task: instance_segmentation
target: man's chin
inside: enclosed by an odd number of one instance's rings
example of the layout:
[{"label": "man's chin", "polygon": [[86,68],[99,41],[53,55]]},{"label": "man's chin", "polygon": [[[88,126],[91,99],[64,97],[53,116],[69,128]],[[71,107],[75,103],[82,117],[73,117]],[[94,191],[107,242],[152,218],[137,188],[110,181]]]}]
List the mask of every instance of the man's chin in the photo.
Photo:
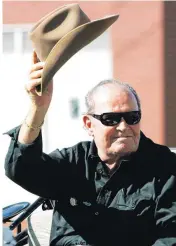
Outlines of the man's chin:
[{"label": "man's chin", "polygon": [[114,154],[122,156],[131,154],[131,153],[136,151],[136,149],[130,147],[129,144],[122,143],[116,148],[114,148]]}]

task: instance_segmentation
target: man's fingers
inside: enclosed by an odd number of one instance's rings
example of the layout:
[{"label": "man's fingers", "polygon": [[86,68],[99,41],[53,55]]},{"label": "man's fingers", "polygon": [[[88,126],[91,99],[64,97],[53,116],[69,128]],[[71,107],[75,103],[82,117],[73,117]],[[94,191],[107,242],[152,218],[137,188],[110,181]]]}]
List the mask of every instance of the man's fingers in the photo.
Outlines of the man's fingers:
[{"label": "man's fingers", "polygon": [[41,78],[42,77],[43,69],[35,71],[32,72],[32,74],[31,72],[29,76],[30,80],[36,79],[37,78]]},{"label": "man's fingers", "polygon": [[30,71],[31,74],[33,71],[37,71],[38,70],[43,69],[45,62],[39,62],[37,63],[32,65]]},{"label": "man's fingers", "polygon": [[33,91],[33,88],[34,90],[36,86],[41,84],[42,80],[41,78],[38,78],[31,80],[29,84],[28,82],[25,86],[26,91],[29,92]]},{"label": "man's fingers", "polygon": [[36,86],[40,85],[42,81],[42,80],[41,76],[42,78],[43,68],[45,63],[43,62],[39,62],[39,60],[35,51],[33,51],[32,56],[32,65],[30,70],[29,77],[30,81],[25,86],[26,91],[29,93],[31,92],[33,94],[36,88]]}]

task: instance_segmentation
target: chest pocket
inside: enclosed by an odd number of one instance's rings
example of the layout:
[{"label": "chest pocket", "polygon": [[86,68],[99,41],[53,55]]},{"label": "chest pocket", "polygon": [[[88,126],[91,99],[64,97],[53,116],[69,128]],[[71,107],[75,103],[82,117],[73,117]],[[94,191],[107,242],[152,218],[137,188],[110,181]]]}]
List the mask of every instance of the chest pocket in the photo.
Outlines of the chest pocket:
[{"label": "chest pocket", "polygon": [[123,188],[117,195],[114,199],[111,204],[111,206],[116,208],[120,210],[134,210],[138,213],[141,213],[145,211],[149,210],[154,207],[154,202],[151,195],[147,193],[144,193],[136,192],[129,195],[125,195]]}]

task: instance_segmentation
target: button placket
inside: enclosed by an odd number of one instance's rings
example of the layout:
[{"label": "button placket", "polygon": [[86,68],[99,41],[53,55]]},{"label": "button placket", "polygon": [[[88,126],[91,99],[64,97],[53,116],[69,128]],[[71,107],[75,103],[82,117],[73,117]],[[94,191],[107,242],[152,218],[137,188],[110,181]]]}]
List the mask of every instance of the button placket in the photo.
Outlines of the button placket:
[{"label": "button placket", "polygon": [[110,179],[110,175],[107,174],[104,169],[101,162],[99,162],[97,166],[97,170],[96,171],[99,177],[99,178],[96,179],[96,180],[98,186],[101,182],[102,186],[100,190],[99,188],[99,193],[98,193],[96,201],[100,204],[105,205],[108,203],[111,192],[110,191],[107,187],[107,183],[108,183]]},{"label": "button placket", "polygon": [[105,205],[107,205],[110,197],[111,196],[111,192],[107,187],[103,187],[100,192],[97,198],[97,203]]}]

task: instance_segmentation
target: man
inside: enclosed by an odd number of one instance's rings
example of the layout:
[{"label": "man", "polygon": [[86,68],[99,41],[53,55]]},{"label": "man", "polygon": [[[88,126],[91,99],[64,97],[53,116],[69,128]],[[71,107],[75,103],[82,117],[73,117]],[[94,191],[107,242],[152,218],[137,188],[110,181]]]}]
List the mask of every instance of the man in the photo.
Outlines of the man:
[{"label": "man", "polygon": [[6,158],[6,175],[12,180],[30,192],[56,201],[54,210],[51,234],[50,245],[64,246],[83,245],[105,246],[126,245],[145,246],[176,245],[176,155],[166,147],[154,143],[143,134],[140,129],[141,112],[140,101],[135,91],[128,85],[114,80],[104,81],[93,88],[86,96],[87,113],[83,117],[84,125],[89,135],[93,138],[92,142],[81,142],[72,147],[61,150],[56,150],[48,155],[42,152],[42,139],[40,130],[51,101],[53,88],[52,81],[49,85],[48,89],[42,96],[38,96],[35,91],[35,86],[40,85],[44,63],[38,61],[35,51],[33,57],[33,63],[30,74],[30,82],[26,85],[26,89],[31,99],[31,106],[23,124],[8,133],[12,139]]}]

